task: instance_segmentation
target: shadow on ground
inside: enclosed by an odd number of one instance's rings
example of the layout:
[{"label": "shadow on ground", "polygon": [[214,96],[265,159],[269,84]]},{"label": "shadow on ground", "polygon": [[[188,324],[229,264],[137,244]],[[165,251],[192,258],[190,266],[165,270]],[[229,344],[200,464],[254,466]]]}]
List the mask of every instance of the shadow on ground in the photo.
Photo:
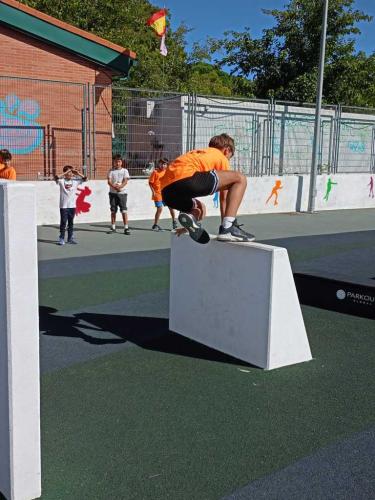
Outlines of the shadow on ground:
[{"label": "shadow on ground", "polygon": [[[161,318],[89,313],[81,313],[70,316],[56,315],[57,310],[49,307],[41,306],[39,310],[40,318],[40,330],[43,335],[62,337],[80,338],[86,342],[97,345],[118,344],[129,342],[135,344],[144,349],[217,362],[247,366],[251,366],[244,362],[169,331],[168,324],[168,319]],[[104,338],[100,335],[108,335],[108,333],[118,338]]]}]

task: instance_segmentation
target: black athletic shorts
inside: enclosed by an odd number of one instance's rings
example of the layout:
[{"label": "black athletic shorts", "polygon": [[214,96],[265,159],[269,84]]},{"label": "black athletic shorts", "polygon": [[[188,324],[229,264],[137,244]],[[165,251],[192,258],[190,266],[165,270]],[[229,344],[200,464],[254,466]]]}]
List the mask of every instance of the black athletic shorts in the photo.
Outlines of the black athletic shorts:
[{"label": "black athletic shorts", "polygon": [[175,182],[165,187],[162,191],[162,198],[164,202],[168,207],[176,209],[183,212],[190,212],[194,206],[193,198],[202,197],[216,193],[218,186],[218,178],[217,174],[214,170],[207,172],[197,172],[192,176]]},{"label": "black athletic shorts", "polygon": [[116,213],[117,212],[117,208],[119,208],[120,212],[124,213],[127,212],[127,193],[111,193],[110,191],[109,195],[110,205],[110,209],[112,213]]}]

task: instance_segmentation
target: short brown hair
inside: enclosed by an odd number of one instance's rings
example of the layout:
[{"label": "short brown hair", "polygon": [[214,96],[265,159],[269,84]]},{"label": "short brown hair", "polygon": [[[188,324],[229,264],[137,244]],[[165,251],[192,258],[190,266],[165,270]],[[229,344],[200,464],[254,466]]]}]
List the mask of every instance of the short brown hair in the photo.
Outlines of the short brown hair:
[{"label": "short brown hair", "polygon": [[74,168],[73,166],[69,165],[65,165],[63,168],[63,173],[65,173],[69,171],[69,170],[73,170]]},{"label": "short brown hair", "polygon": [[221,150],[225,148],[229,148],[231,151],[233,155],[235,151],[235,146],[233,138],[228,135],[228,134],[224,133],[219,135],[218,135],[211,138],[209,142],[209,147],[211,147],[216,148]]},{"label": "short brown hair", "polygon": [[1,149],[0,152],[0,160],[5,161],[3,162],[8,162],[12,160],[12,155],[8,149]]},{"label": "short brown hair", "polygon": [[158,160],[158,165],[162,165],[167,164],[169,163],[169,159],[165,157],[163,157]]}]

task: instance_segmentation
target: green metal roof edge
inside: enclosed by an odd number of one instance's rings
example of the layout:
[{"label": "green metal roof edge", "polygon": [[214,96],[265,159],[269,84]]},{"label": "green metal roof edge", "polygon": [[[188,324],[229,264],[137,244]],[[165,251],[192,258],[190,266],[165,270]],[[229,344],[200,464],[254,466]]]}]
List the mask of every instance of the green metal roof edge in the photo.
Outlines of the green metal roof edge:
[{"label": "green metal roof edge", "polygon": [[127,75],[134,61],[129,55],[119,53],[112,49],[51,24],[43,20],[37,18],[27,13],[0,2],[0,23],[1,23],[23,32],[33,37],[64,49],[100,65],[105,66],[117,72]]}]

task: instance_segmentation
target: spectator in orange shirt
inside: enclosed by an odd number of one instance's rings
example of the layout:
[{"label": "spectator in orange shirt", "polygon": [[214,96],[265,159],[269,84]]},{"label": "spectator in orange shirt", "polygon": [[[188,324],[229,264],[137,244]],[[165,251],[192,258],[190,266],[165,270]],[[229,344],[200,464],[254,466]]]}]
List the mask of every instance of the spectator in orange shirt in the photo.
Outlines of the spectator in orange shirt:
[{"label": "spectator in orange shirt", "polygon": [[218,191],[220,192],[220,206],[222,221],[217,238],[220,241],[253,241],[255,237],[241,228],[237,221],[237,212],[245,192],[247,183],[246,178],[242,173],[230,170],[229,159],[231,159],[235,151],[234,141],[228,134],[222,134],[211,138],[208,148],[191,151],[177,158],[169,164],[161,180],[162,198],[166,205],[180,211],[179,221],[193,239],[201,243],[209,242],[209,236],[200,223],[205,214],[205,205],[196,198],[211,195]]},{"label": "spectator in orange shirt", "polygon": [[[151,189],[152,193],[152,199],[155,204],[156,210],[154,222],[152,229],[156,231],[161,231],[162,229],[158,224],[163,208],[164,204],[161,193],[160,181],[164,174],[165,174],[165,170],[168,164],[168,158],[161,158],[158,162],[155,168],[151,174],[149,178],[149,185]],[[172,228],[177,230],[177,222],[175,212],[172,208],[169,208],[170,213],[172,218]]]},{"label": "spectator in orange shirt", "polygon": [[9,165],[10,161],[12,160],[12,156],[8,149],[3,149],[1,150],[0,151],[0,179],[11,180],[16,180],[16,172],[15,168]]}]

